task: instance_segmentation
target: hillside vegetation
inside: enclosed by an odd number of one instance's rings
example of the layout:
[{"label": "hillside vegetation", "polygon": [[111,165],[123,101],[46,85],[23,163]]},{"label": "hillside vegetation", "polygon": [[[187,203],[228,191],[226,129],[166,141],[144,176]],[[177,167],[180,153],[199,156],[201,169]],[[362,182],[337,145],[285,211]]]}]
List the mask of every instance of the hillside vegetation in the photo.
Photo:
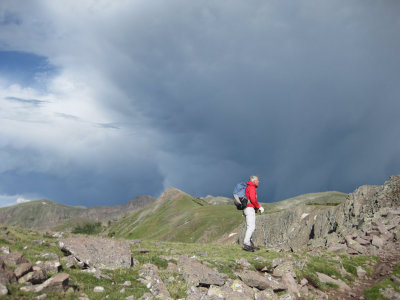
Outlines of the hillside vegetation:
[{"label": "hillside vegetation", "polygon": [[124,217],[109,227],[108,232],[109,236],[132,238],[184,242],[206,242],[215,241],[225,234],[230,233],[240,225],[243,221],[242,213],[236,209],[233,205],[213,205],[201,199],[196,198],[180,191],[171,200],[162,195],[156,202],[156,204]]}]

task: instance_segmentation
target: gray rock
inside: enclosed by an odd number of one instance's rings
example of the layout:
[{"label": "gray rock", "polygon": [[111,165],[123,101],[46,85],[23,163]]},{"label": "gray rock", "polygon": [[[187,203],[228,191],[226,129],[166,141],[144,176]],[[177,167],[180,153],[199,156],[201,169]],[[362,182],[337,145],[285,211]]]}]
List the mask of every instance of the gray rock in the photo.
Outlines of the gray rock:
[{"label": "gray rock", "polygon": [[256,288],[260,290],[264,290],[268,288],[271,288],[275,290],[278,289],[282,289],[282,286],[278,280],[272,278],[272,276],[263,276],[256,272],[248,270],[243,271],[237,274],[242,281],[248,286]]},{"label": "gray rock", "polygon": [[0,296],[3,296],[8,294],[8,290],[6,286],[4,284],[0,283]]},{"label": "gray rock", "polygon": [[317,272],[318,279],[323,283],[332,283],[338,285],[341,290],[351,291],[349,290],[351,290],[349,286],[341,280],[340,279],[338,280],[332,278],[325,274]]},{"label": "gray rock", "polygon": [[151,264],[145,264],[142,269],[139,270],[139,276],[142,277],[138,279],[138,281],[145,285],[156,298],[170,298],[170,295],[165,285],[159,276],[158,272],[158,268],[155,265]]},{"label": "gray rock", "polygon": [[256,300],[278,300],[278,296],[276,295],[272,289],[269,288],[264,290],[256,292],[254,298]]},{"label": "gray rock", "polygon": [[348,248],[350,248],[358,252],[359,253],[364,254],[366,253],[366,249],[365,247],[361,245],[350,237],[351,236],[346,236],[346,241]]},{"label": "gray rock", "polygon": [[290,261],[284,261],[275,268],[272,275],[276,277],[281,277],[285,274],[287,273],[294,277],[296,277],[296,275],[294,271],[294,267],[292,262]]},{"label": "gray rock", "polygon": [[24,263],[20,264],[15,268],[14,273],[17,278],[19,278],[21,277],[32,270],[32,264],[28,263]]},{"label": "gray rock", "polygon": [[16,283],[17,280],[15,275],[14,272],[9,269],[8,268],[5,264],[4,260],[0,257],[0,283],[4,285],[15,283]]},{"label": "gray rock", "polygon": [[282,277],[282,284],[288,291],[288,292],[297,296],[300,296],[299,291],[297,284],[292,275],[288,273],[284,273]]},{"label": "gray rock", "polygon": [[0,252],[4,254],[9,254],[10,252],[10,251],[9,247],[5,246],[1,247],[0,248]]},{"label": "gray rock", "polygon": [[105,289],[103,288],[105,287],[100,286],[96,286],[95,288],[94,286],[93,292],[98,293],[103,293]]},{"label": "gray rock", "polygon": [[35,299],[40,300],[48,299],[47,298],[47,294],[43,294],[41,295],[40,295],[36,297],[35,298]]},{"label": "gray rock", "polygon": [[46,273],[56,273],[60,271],[61,271],[62,267],[61,263],[57,260],[52,260],[54,261],[40,261],[36,262],[36,266],[37,266],[46,271]]},{"label": "gray rock", "polygon": [[329,252],[340,253],[346,253],[346,252],[348,248],[346,244],[343,244],[335,243],[331,245],[327,248],[328,253]]},{"label": "gray rock", "polygon": [[[145,293],[142,297],[137,300],[152,300],[155,298],[151,295],[153,294],[147,293]],[[124,299],[128,300],[132,300],[135,298],[132,296],[130,296]]]},{"label": "gray rock", "polygon": [[95,267],[107,269],[124,268],[130,268],[132,265],[132,260],[131,256],[130,245],[128,241],[110,239],[93,237],[76,237],[70,238],[61,239],[59,243],[60,248],[65,252],[70,253],[80,261],[91,267]]},{"label": "gray rock", "polygon": [[50,291],[55,291],[62,292],[67,290],[68,288],[69,279],[69,275],[65,273],[59,273],[50,278],[41,284],[23,287],[19,288],[23,291],[28,292],[39,292],[47,290]]},{"label": "gray rock", "polygon": [[48,279],[48,276],[45,270],[41,269],[40,267],[34,266],[32,267],[33,271],[26,274],[25,275],[18,279],[18,283],[22,284],[28,282],[32,283],[33,284],[40,284],[44,282],[44,281]]},{"label": "gray rock", "polygon": [[249,268],[251,265],[246,259],[242,257],[243,258],[239,258],[241,259],[234,261],[238,264],[246,268]]},{"label": "gray rock", "polygon": [[222,299],[242,300],[247,299],[254,299],[254,291],[242,282],[237,280],[233,281],[226,282],[228,283],[223,286],[211,286],[208,290],[207,296],[211,298]]},{"label": "gray rock", "polygon": [[385,240],[377,236],[373,236],[372,243],[372,245],[377,246],[375,247],[382,248],[384,246],[385,242]]},{"label": "gray rock", "polygon": [[202,285],[200,286],[215,285],[221,286],[225,284],[225,276],[203,264],[194,259],[190,258],[186,255],[183,255],[178,258],[178,265],[182,272],[185,280],[188,284],[196,286]]},{"label": "gray rock", "polygon": [[366,275],[366,271],[360,266],[358,266],[357,269],[356,268],[358,278],[364,278]]},{"label": "gray rock", "polygon": [[131,281],[126,281],[121,285],[124,286],[128,287],[132,285]]},{"label": "gray rock", "polygon": [[8,254],[3,254],[1,257],[4,261],[6,264],[15,266],[22,263],[28,263],[28,261],[21,253],[17,252],[13,252]]}]

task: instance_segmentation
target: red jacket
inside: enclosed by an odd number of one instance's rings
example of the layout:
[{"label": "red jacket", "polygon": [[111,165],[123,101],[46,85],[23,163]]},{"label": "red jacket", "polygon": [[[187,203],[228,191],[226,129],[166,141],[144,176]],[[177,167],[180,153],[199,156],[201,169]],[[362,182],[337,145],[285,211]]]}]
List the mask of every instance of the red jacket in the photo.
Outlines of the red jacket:
[{"label": "red jacket", "polygon": [[256,190],[258,186],[253,182],[252,181],[248,181],[245,193],[246,191],[246,196],[249,201],[247,207],[252,207],[256,209],[257,211],[260,207],[260,205],[257,200],[257,194]]}]

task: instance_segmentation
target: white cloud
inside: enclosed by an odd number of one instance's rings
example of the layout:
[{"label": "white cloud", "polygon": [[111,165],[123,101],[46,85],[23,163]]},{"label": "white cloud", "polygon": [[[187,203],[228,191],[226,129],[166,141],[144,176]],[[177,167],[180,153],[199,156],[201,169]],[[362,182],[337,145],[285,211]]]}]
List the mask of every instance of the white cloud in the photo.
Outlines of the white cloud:
[{"label": "white cloud", "polygon": [[14,205],[31,201],[31,200],[26,198],[26,196],[18,195],[12,195],[0,194],[0,207],[5,207]]}]

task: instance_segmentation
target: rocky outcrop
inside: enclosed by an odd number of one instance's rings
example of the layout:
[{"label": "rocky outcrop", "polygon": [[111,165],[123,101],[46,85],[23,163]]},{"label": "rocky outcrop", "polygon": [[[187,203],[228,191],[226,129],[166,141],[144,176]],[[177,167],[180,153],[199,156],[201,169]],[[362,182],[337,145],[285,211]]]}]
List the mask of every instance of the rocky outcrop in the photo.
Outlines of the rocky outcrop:
[{"label": "rocky outcrop", "polygon": [[88,267],[93,267],[105,269],[125,268],[129,268],[133,265],[129,242],[124,240],[117,240],[93,237],[72,237],[72,238],[59,239],[59,247],[65,252],[72,255],[77,261],[82,262]]},{"label": "rocky outcrop", "polygon": [[[298,205],[289,210],[258,216],[256,222],[256,231],[253,237],[254,244],[263,245],[271,248],[288,249],[293,250],[310,246],[327,248],[331,247],[333,251],[342,252],[350,248],[360,254],[373,240],[373,245],[377,247],[388,240],[398,240],[400,231],[400,214],[399,210],[400,202],[400,175],[393,176],[382,186],[361,186],[348,196],[346,201],[336,206],[306,205]],[[244,236],[245,229],[243,226],[237,242],[242,243]],[[348,238],[353,232],[357,232],[358,238]],[[371,236],[376,235],[374,239],[365,238],[365,235]],[[340,245],[347,244],[346,248]]]}]

